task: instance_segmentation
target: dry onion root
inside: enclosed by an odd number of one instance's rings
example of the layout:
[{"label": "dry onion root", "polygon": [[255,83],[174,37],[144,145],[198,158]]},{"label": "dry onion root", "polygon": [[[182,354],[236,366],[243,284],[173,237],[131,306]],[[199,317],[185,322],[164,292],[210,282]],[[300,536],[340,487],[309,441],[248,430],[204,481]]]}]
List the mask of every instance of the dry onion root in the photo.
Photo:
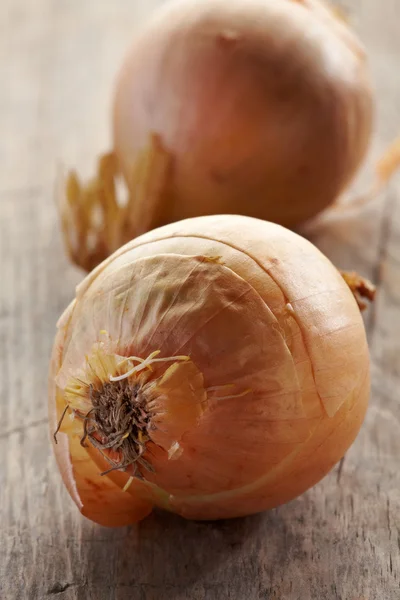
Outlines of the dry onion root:
[{"label": "dry onion root", "polygon": [[285,503],[318,482],[346,452],[357,434],[363,420],[369,396],[369,358],[364,326],[353,293],[373,297],[373,288],[353,274],[342,275],[310,242],[278,225],[238,215],[194,218],[157,229],[130,242],[98,267],[78,286],[76,298],[60,319],[51,362],[49,407],[51,433],[56,432],[55,455],[70,495],[85,516],[103,525],[116,526],[139,521],[157,506],[191,519],[217,519],[250,514]]},{"label": "dry onion root", "polygon": [[[334,201],[352,178],[365,154],[370,138],[373,104],[365,53],[357,39],[344,22],[319,0],[210,0],[203,2],[192,0],[176,0],[166,4],[143,28],[135,40],[122,68],[115,90],[113,129],[114,145],[112,153],[101,159],[97,176],[87,185],[79,183],[74,173],[69,177],[61,210],[66,241],[72,261],[89,270],[123,243],[155,227],[189,217],[222,213],[246,214],[292,227],[314,216]],[[114,183],[121,173],[129,192],[128,205],[120,207]]]}]

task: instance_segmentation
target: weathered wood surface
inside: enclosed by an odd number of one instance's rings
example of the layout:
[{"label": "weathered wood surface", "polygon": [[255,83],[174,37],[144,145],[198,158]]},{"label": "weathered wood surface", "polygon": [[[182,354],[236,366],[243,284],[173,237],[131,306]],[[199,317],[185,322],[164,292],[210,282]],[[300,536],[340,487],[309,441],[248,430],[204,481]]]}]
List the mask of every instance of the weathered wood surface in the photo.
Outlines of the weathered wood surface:
[{"label": "weathered wood surface", "polygon": [[[355,218],[325,223],[314,232],[314,240],[341,268],[354,267],[380,285],[376,306],[366,315],[373,365],[372,402],[363,431],[341,466],[307,494],[276,511],[242,520],[212,524],[190,523],[166,514],[153,515],[135,528],[104,530],[81,517],[61,484],[49,444],[46,422],[46,379],[49,354],[58,315],[70,299],[81,274],[68,265],[62,252],[53,199],[53,183],[58,160],[90,170],[95,153],[108,147],[107,118],[111,86],[116,66],[137,23],[161,0],[2,0],[0,4],[0,292],[1,296],[0,319],[0,600],[41,599],[54,596],[67,600],[152,600],[168,598],[175,600],[257,600],[395,600],[400,598],[400,183],[396,179],[378,201]],[[370,159],[374,159],[400,128],[400,35],[397,0],[347,0],[343,6],[368,46],[379,99],[375,140]]]}]

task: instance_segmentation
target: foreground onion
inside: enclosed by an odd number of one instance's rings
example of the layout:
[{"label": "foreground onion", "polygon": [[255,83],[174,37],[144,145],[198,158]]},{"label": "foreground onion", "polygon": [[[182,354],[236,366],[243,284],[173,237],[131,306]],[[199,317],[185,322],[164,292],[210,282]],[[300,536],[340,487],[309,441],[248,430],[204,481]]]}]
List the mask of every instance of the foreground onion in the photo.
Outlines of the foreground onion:
[{"label": "foreground onion", "polygon": [[[240,216],[196,218],[162,227],[127,244],[90,274],[78,288],[76,298],[59,321],[50,372],[50,409],[52,434],[60,423],[55,452],[67,489],[84,515],[104,525],[122,525],[140,520],[156,505],[191,519],[216,519],[249,514],[285,503],[320,480],[347,451],[362,424],[369,393],[369,359],[364,327],[355,298],[340,273],[311,243],[278,225]],[[348,284],[363,291],[359,281],[347,276]]]},{"label": "foreground onion", "polygon": [[[335,200],[354,174],[364,155],[370,138],[372,111],[372,100],[364,50],[345,24],[318,0],[182,0],[168,3],[143,29],[136,39],[125,61],[116,86],[114,109],[114,152],[101,159],[98,177],[87,187],[82,187],[74,173],[68,181],[68,200],[63,209],[63,221],[70,253],[75,262],[89,269],[126,241],[157,226],[193,216],[222,213],[244,214],[269,220],[291,227],[315,215]],[[116,203],[115,178],[121,170],[131,197],[123,210]],[[103,223],[99,226],[95,208],[102,211]]]}]

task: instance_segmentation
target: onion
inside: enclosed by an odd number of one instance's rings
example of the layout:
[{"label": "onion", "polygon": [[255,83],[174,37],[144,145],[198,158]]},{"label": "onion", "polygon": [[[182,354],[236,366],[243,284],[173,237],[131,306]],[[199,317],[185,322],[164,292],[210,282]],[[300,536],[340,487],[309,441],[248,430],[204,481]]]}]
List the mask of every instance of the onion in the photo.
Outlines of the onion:
[{"label": "onion", "polygon": [[[126,241],[157,226],[190,217],[221,213],[246,214],[292,227],[315,215],[334,201],[351,179],[365,154],[370,139],[373,103],[364,50],[346,25],[318,0],[181,0],[167,3],[143,28],[136,38],[125,60],[116,85],[114,107],[114,151],[101,164],[97,178],[86,188],[81,186],[74,173],[68,184],[68,200],[62,212],[69,251],[74,261],[88,270]],[[118,209],[113,181],[121,170],[131,195],[127,207]],[[104,224],[98,229],[94,224],[94,205],[101,209]],[[92,240],[90,248],[84,246],[88,238]]]},{"label": "onion", "polygon": [[59,321],[50,370],[50,428],[57,431],[55,449],[58,464],[70,495],[85,516],[103,525],[118,526],[141,520],[156,506],[194,519],[216,519],[251,514],[287,502],[319,481],[347,451],[363,422],[369,394],[369,357],[363,321],[350,287],[367,296],[373,291],[352,273],[345,280],[333,265],[310,242],[278,225],[242,216],[213,216],[191,219],[160,228],[135,239],[106,260],[78,286],[76,298]]}]

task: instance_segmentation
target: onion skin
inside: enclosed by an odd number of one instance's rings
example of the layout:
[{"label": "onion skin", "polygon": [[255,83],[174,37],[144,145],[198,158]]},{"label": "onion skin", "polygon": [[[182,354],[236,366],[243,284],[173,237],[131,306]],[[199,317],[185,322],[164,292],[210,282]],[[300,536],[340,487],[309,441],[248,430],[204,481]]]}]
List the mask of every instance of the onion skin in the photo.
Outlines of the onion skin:
[{"label": "onion skin", "polygon": [[[158,349],[162,357],[186,356],[190,361],[156,365],[148,377],[156,379],[160,396],[153,411],[146,457],[154,472],[140,468],[141,477],[130,480],[131,472],[117,471],[101,476],[108,465],[94,446],[81,447],[83,423],[72,413],[64,419],[54,451],[67,489],[84,516],[108,526],[126,525],[144,518],[155,505],[191,519],[214,519],[241,516],[265,510],[291,500],[319,481],[342,457],[356,437],[364,417],[369,395],[369,358],[364,326],[354,297],[336,268],[308,241],[277,225],[237,215],[190,219],[155,230],[132,241],[95,269],[78,287],[76,298],[59,321],[50,370],[50,427],[53,434],[67,401],[68,381],[82,371],[93,348],[107,331],[106,341],[100,343],[106,355],[146,357]],[[171,458],[169,450],[177,440],[181,452]],[[127,493],[121,490],[130,481]]]},{"label": "onion skin", "polygon": [[114,151],[131,193],[137,195],[137,182],[134,176],[136,161],[155,133],[173,160],[167,193],[161,203],[154,197],[138,198],[129,239],[159,225],[191,217],[210,214],[244,214],[292,227],[314,216],[334,201],[353,177],[365,154],[370,139],[373,108],[373,100],[364,50],[346,25],[318,0],[209,0],[205,2],[182,0],[167,3],[141,31],[126,58],[117,82],[114,105]]},{"label": "onion skin", "polygon": [[[122,67],[116,84],[113,112],[113,149],[99,158],[96,176],[84,184],[73,170],[63,182],[59,205],[66,248],[72,262],[89,271],[131,239],[162,225],[197,216],[219,214],[241,214],[264,219],[293,228],[314,216],[336,200],[354,175],[368,148],[373,118],[373,100],[365,52],[349,28],[318,0],[173,0],[160,9],[138,34]],[[119,200],[119,184],[121,173],[128,191],[126,203]]]}]

